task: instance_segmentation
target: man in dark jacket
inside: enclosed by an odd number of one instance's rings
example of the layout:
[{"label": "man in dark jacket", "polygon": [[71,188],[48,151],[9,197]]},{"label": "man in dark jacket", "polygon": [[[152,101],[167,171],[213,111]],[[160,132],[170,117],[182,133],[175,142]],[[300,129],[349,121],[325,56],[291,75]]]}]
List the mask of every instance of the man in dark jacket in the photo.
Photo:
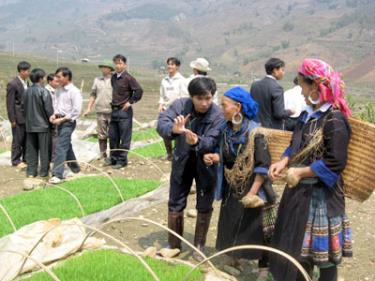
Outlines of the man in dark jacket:
[{"label": "man in dark jacket", "polygon": [[132,105],[142,99],[143,90],[134,77],[131,76],[126,70],[126,65],[127,59],[122,55],[116,55],[113,59],[115,69],[115,73],[112,75],[111,82],[113,90],[112,95],[112,111],[109,129],[110,149],[121,149],[118,151],[110,151],[110,158],[106,159],[106,165],[112,165],[112,168],[119,169],[126,166],[128,163],[127,155],[130,148],[132,134],[133,114]]},{"label": "man in dark jacket", "polygon": [[285,68],[285,63],[281,60],[277,58],[270,58],[265,65],[265,69],[267,74],[266,77],[259,81],[253,83],[250,91],[253,98],[259,105],[258,120],[264,128],[283,129],[284,120],[293,114],[292,110],[285,110],[284,102],[283,89],[278,83],[277,81],[283,79]]},{"label": "man in dark jacket", "polygon": [[18,75],[17,77],[8,83],[7,88],[6,101],[8,116],[12,129],[12,139],[11,162],[12,166],[16,166],[19,168],[26,168],[25,157],[25,137],[26,139],[23,100],[24,93],[28,86],[27,80],[29,76],[31,66],[28,62],[22,61],[17,65]]},{"label": "man in dark jacket", "polygon": [[33,85],[27,89],[24,98],[24,107],[26,130],[27,135],[26,142],[26,159],[28,164],[26,173],[28,177],[36,177],[38,174],[38,159],[40,159],[40,166],[39,177],[47,177],[49,171],[50,149],[50,127],[49,118],[54,114],[52,99],[48,91],[44,88],[43,81],[46,74],[42,69],[32,69],[30,77]]},{"label": "man in dark jacket", "polygon": [[[192,80],[188,86],[188,90],[191,98],[182,98],[177,100],[165,111],[160,113],[158,121],[157,130],[161,137],[176,141],[172,164],[172,170],[170,180],[170,192],[168,206],[168,227],[183,236],[183,212],[186,206],[188,196],[194,179],[195,179],[197,188],[197,202],[196,206],[198,213],[196,224],[194,244],[203,251],[205,245],[207,233],[212,213],[213,194],[216,178],[216,167],[212,166],[208,167],[203,163],[203,155],[214,151],[217,145],[220,129],[223,125],[224,120],[220,109],[217,105],[213,104],[213,96],[216,91],[216,83],[210,78],[204,77],[200,77]],[[181,249],[181,240],[170,234],[168,237],[169,248],[173,249],[176,248]]]}]

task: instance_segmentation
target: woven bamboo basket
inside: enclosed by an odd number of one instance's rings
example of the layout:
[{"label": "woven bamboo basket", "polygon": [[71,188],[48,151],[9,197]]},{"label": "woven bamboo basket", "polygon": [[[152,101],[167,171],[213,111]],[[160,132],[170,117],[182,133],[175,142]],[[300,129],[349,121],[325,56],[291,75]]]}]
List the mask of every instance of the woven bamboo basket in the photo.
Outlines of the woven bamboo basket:
[{"label": "woven bamboo basket", "polygon": [[[352,129],[351,141],[350,141],[348,151],[348,161],[345,169],[343,173],[345,195],[350,198],[360,202],[362,202],[369,198],[375,189],[375,125],[370,123],[353,118],[348,119]],[[260,128],[261,132],[267,135],[272,162],[277,162],[281,157],[283,153],[290,143],[292,132],[270,129]]]}]

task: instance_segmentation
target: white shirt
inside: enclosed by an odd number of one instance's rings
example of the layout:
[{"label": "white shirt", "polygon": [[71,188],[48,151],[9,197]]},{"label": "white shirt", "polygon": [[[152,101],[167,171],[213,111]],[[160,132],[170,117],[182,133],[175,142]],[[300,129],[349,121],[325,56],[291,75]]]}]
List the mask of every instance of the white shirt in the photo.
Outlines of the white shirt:
[{"label": "white shirt", "polygon": [[305,111],[306,111],[308,115],[307,114],[306,121],[307,121],[311,118],[313,114],[320,111],[321,112],[326,112],[330,109],[332,105],[329,103],[324,103],[324,104],[320,106],[320,108],[314,111],[313,107],[311,106],[306,106]]},{"label": "white shirt", "polygon": [[163,106],[167,107],[173,103],[176,100],[183,97],[187,97],[189,96],[185,85],[185,80],[186,80],[180,73],[176,73],[173,77],[167,76],[161,81],[160,90],[160,95],[159,104],[163,105]]},{"label": "white shirt", "polygon": [[272,75],[266,75],[266,77],[276,80],[278,80]]},{"label": "white shirt", "polygon": [[297,118],[306,107],[306,103],[304,98],[302,94],[302,88],[298,85],[284,92],[284,101],[285,109],[287,109],[295,111],[295,113],[289,117],[296,118]]},{"label": "white shirt", "polygon": [[57,106],[56,93],[56,89],[51,86],[48,83],[45,87],[50,94],[52,99],[52,101],[54,112],[56,111]]},{"label": "white shirt", "polygon": [[55,113],[62,115],[71,120],[76,120],[79,116],[81,112],[82,106],[82,96],[80,90],[71,83],[59,89],[56,93],[57,104]]},{"label": "white shirt", "polygon": [[26,81],[24,80],[19,76],[17,76],[18,78],[21,82],[23,86],[25,91],[27,90],[28,86]]}]

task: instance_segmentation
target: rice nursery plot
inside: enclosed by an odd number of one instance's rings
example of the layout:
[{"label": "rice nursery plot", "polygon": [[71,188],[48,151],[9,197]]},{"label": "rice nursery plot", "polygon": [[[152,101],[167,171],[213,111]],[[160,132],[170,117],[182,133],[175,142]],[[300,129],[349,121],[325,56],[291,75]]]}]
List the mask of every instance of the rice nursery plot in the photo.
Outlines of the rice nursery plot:
[{"label": "rice nursery plot", "polygon": [[[159,138],[160,138],[158,134],[154,128],[150,128],[141,130],[135,131],[133,131],[132,138],[132,142],[143,141],[156,140]],[[98,141],[97,137],[91,137],[86,140],[97,143]]]},{"label": "rice nursery plot", "polygon": [[147,158],[157,158],[162,157],[166,155],[166,150],[164,146],[163,141],[158,141],[160,142],[157,142],[140,147],[132,150],[134,153],[129,152],[130,157],[139,156]]},{"label": "rice nursery plot", "polygon": [[[76,217],[80,217],[107,209],[121,203],[121,199],[119,194],[109,179],[103,176],[94,176],[90,177],[84,177],[65,182],[59,185],[74,194],[80,202],[83,208],[84,214],[75,200],[72,196],[56,187],[50,187],[33,191],[26,193],[22,193],[2,199],[0,203],[7,210],[17,229],[25,225],[41,220],[46,220],[52,218],[68,219]],[[160,181],[154,180],[126,179],[118,177],[113,179],[118,186],[124,200],[126,200],[137,197],[155,189],[160,186]],[[13,232],[12,228],[4,214],[0,211],[0,237]]]},{"label": "rice nursery plot", "polygon": [[[127,280],[138,281],[153,280],[150,274],[140,263],[135,257],[112,250],[97,250],[85,252],[81,255],[69,259],[52,269],[61,281],[70,281],[74,280],[85,281],[99,280],[104,281],[120,281]],[[180,264],[176,265],[171,264],[158,260],[147,258],[145,260],[154,271],[161,281],[180,281],[190,269],[189,266]],[[47,281],[51,280],[48,274],[41,272],[35,274],[29,278],[22,280],[35,281]],[[203,280],[203,274],[199,271],[195,271],[189,279],[198,281]]]}]

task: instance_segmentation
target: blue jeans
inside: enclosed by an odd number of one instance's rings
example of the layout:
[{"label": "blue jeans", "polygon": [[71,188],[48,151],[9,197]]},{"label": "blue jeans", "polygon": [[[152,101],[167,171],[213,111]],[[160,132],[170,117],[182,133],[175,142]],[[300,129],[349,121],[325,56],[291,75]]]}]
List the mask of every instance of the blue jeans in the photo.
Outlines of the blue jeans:
[{"label": "blue jeans", "polygon": [[[61,179],[63,178],[64,170],[64,162],[69,161],[76,160],[76,158],[72,146],[71,141],[71,137],[74,130],[76,126],[76,122],[65,122],[58,127],[58,133],[55,151],[54,167],[53,168],[52,175],[57,177]],[[76,162],[69,162],[68,165],[71,170],[75,173],[80,172],[80,165]]]}]

